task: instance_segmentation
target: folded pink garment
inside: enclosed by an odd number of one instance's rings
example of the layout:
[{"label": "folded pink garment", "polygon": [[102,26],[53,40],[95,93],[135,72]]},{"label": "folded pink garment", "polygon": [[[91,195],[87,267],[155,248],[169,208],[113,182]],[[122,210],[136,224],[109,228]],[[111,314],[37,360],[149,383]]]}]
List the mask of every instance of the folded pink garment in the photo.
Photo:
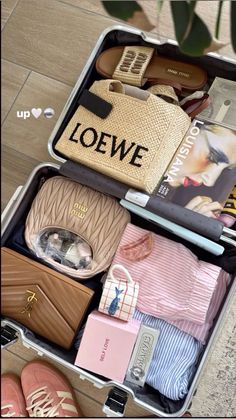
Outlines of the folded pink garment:
[{"label": "folded pink garment", "polygon": [[133,280],[139,282],[140,287],[137,304],[137,308],[142,312],[165,320],[170,322],[178,320],[187,320],[201,325],[206,322],[206,316],[212,296],[216,286],[218,277],[222,269],[209,263],[201,261],[188,249],[184,246],[161,236],[155,234],[131,224],[128,224],[124,232],[113,262],[121,264],[127,268]]},{"label": "folded pink garment", "polygon": [[211,327],[216,316],[218,312],[223,299],[226,292],[227,287],[230,283],[231,277],[228,273],[222,270],[218,278],[216,287],[211,300],[208,311],[207,310],[206,320],[204,324],[200,325],[190,321],[186,320],[168,321],[173,325],[190,335],[194,337],[199,341],[204,344],[205,344]]}]

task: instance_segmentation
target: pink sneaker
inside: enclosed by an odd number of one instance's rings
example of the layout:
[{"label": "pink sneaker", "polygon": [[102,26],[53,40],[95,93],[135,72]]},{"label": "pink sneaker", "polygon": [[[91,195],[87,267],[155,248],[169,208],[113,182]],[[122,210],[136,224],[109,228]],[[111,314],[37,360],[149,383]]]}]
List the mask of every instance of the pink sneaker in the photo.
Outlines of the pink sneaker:
[{"label": "pink sneaker", "polygon": [[29,417],[26,410],[26,406],[21,386],[19,378],[14,374],[5,374],[1,376],[1,417]]},{"label": "pink sneaker", "polygon": [[22,370],[21,379],[22,387],[27,406],[26,408],[30,417],[80,417],[82,416],[77,406],[75,395],[71,386],[62,373],[46,362],[36,360],[27,364]]}]

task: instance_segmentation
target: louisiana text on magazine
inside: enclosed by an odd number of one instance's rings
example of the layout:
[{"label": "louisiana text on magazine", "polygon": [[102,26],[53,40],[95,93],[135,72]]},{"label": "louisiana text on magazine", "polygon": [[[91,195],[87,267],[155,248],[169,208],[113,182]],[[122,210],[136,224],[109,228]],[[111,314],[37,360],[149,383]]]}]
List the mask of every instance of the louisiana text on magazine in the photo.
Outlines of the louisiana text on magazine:
[{"label": "louisiana text on magazine", "polygon": [[194,119],[190,127],[173,158],[156,190],[156,195],[177,204],[212,218],[218,218],[228,197],[236,182],[236,131],[217,124],[201,120]]}]

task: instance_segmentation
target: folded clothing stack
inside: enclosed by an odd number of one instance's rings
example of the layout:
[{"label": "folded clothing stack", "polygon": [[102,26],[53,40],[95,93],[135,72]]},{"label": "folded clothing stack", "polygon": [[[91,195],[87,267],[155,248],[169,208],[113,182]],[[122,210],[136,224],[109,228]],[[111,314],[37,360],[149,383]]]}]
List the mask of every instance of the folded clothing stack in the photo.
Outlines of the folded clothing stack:
[{"label": "folded clothing stack", "polygon": [[139,320],[146,325],[159,329],[160,335],[157,341],[152,360],[148,372],[146,382],[169,398],[175,400],[183,398],[188,393],[188,387],[201,351],[209,334],[210,329],[216,316],[230,280],[230,275],[219,267],[199,260],[192,252],[182,245],[131,224],[128,224],[124,232],[112,264],[121,264],[128,270],[134,281],[139,282],[139,293],[134,318]]},{"label": "folded clothing stack", "polygon": [[113,261],[114,264],[121,264],[127,269],[134,280],[138,282],[140,287],[137,304],[137,308],[144,313],[158,317],[171,322],[178,320],[188,320],[200,325],[206,321],[206,317],[210,302],[217,284],[217,280],[222,270],[220,267],[199,260],[191,251],[181,244],[172,241],[131,224],[128,224],[126,228]]},{"label": "folded clothing stack", "polygon": [[189,382],[195,370],[195,366],[202,348],[202,344],[194,338],[163,320],[136,310],[134,316],[134,318],[140,321],[144,324],[152,327],[160,331],[146,379],[146,383],[158,390],[164,395],[173,400],[178,400],[184,397],[188,392]]},{"label": "folded clothing stack", "polygon": [[172,322],[168,321],[183,331],[191,335],[204,344],[205,344],[214,320],[218,312],[224,296],[226,292],[227,286],[229,285],[231,277],[227,272],[221,270],[216,285],[206,316],[206,321],[202,324],[198,324],[193,322],[189,320],[177,320]]}]

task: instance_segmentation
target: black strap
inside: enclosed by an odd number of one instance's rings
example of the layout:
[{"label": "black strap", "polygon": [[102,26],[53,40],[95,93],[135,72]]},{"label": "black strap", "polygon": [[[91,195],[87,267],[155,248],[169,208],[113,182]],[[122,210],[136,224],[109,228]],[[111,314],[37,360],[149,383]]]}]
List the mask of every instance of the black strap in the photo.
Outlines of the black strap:
[{"label": "black strap", "polygon": [[[149,201],[147,202],[146,209],[158,215],[206,237],[217,242],[218,242],[223,231],[224,224],[218,220],[208,217],[163,199],[163,198],[151,195]],[[108,176],[94,170],[81,164],[68,160],[67,162],[61,165],[59,172],[62,175],[77,181],[84,185],[92,188],[102,193],[108,194],[120,199],[124,199],[129,188],[128,186]]]},{"label": "black strap", "polygon": [[93,93],[85,89],[81,95],[79,99],[79,105],[81,105],[94,114],[103,119],[105,119],[110,113],[112,109],[112,104],[106,101],[100,97]]}]

